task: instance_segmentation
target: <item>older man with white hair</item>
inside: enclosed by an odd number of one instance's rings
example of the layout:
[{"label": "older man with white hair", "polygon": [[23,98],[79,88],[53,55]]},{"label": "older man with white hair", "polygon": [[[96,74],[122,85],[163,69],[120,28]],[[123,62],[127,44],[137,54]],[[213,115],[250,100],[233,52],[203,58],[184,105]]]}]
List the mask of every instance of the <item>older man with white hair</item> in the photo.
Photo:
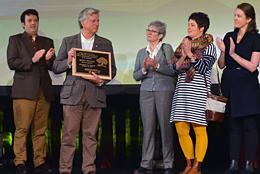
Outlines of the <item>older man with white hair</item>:
[{"label": "older man with white hair", "polygon": [[85,8],[80,13],[78,19],[79,25],[81,29],[81,32],[75,35],[64,38],[59,51],[57,58],[54,63],[53,70],[56,73],[66,72],[66,79],[63,85],[60,96],[63,107],[64,124],[60,155],[60,163],[59,170],[61,174],[70,174],[72,170],[73,159],[75,150],[76,138],[81,126],[82,132],[83,155],[82,170],[83,174],[96,174],[96,168],[95,164],[97,143],[96,136],[102,108],[106,107],[106,98],[105,89],[102,87],[109,81],[105,81],[93,72],[91,80],[83,77],[76,76],[72,76],[72,72],[71,65],[74,58],[73,48],[78,48],[88,50],[93,50],[111,52],[112,76],[113,78],[116,74],[116,68],[114,58],[112,43],[107,39],[101,37],[96,34],[99,27],[99,10],[92,8]]}]

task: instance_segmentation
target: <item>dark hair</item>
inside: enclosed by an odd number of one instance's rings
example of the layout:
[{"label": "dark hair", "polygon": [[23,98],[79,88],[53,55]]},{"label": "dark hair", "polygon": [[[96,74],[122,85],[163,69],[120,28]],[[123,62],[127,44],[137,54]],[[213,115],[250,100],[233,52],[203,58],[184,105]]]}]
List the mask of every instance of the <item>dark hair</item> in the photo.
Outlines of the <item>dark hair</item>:
[{"label": "dark hair", "polygon": [[25,23],[25,16],[28,15],[33,15],[37,16],[37,17],[39,21],[39,16],[38,12],[34,9],[28,9],[26,10],[21,14],[20,19],[21,23]]},{"label": "dark hair", "polygon": [[196,12],[192,13],[189,17],[188,20],[193,20],[197,23],[199,28],[205,27],[204,28],[203,34],[204,32],[205,34],[208,29],[210,24],[210,23],[208,15],[204,13],[200,12]]},{"label": "dark hair", "polygon": [[254,7],[251,4],[247,3],[242,3],[238,5],[237,4],[237,8],[243,11],[247,18],[251,18],[251,20],[248,25],[247,30],[249,32],[258,32],[259,30],[257,29],[256,20]]}]

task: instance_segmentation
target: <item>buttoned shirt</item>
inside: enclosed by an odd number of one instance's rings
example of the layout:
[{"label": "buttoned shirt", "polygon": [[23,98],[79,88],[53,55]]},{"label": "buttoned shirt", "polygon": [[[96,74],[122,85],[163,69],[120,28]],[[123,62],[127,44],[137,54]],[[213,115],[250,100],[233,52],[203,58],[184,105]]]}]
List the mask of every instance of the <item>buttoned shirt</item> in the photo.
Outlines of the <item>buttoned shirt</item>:
[{"label": "buttoned shirt", "polygon": [[150,59],[151,58],[155,58],[155,57],[160,49],[162,45],[162,42],[159,42],[156,47],[153,51],[151,51],[150,46],[149,44],[146,49],[146,50],[149,54]]}]

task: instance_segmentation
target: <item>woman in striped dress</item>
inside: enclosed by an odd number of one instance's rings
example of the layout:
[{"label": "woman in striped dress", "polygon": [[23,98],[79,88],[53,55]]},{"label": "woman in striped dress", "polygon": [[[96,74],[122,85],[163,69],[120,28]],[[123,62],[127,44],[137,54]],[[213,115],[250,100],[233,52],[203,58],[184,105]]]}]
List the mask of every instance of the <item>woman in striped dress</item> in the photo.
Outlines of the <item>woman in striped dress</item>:
[{"label": "woman in striped dress", "polygon": [[[216,49],[212,42],[213,42],[213,37],[209,34],[205,34],[209,26],[209,20],[208,15],[200,12],[190,14],[188,21],[188,36],[184,38],[181,44],[176,50],[172,66],[175,69],[179,71],[178,79],[175,93],[173,98],[170,122],[175,122],[176,129],[181,147],[187,161],[187,166],[182,172],[182,174],[200,174],[200,165],[202,162],[206,153],[208,142],[206,129],[207,123],[205,116],[207,93],[210,89],[210,75],[212,67],[216,59]],[[190,127],[193,127],[196,137],[196,146],[194,151],[193,143],[189,134],[190,130]]]}]

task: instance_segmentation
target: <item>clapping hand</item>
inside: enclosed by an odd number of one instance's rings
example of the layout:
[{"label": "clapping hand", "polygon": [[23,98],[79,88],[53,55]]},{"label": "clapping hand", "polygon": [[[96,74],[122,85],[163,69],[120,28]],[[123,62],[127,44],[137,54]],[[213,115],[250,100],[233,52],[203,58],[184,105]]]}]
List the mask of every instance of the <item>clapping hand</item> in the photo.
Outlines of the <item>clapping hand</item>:
[{"label": "clapping hand", "polygon": [[47,61],[51,59],[55,53],[55,49],[54,48],[50,48],[46,54],[45,59],[46,61],[47,59]]},{"label": "clapping hand", "polygon": [[230,36],[230,48],[229,53],[231,57],[234,57],[235,53],[236,55],[235,50],[235,45],[233,40]]},{"label": "clapping hand", "polygon": [[216,39],[216,43],[221,52],[225,52],[225,45],[223,41],[223,40],[218,37]]},{"label": "clapping hand", "polygon": [[181,58],[186,58],[187,57],[184,47],[184,45],[182,43],[181,50]]},{"label": "clapping hand", "polygon": [[145,58],[143,63],[143,67],[145,71],[148,69],[147,59],[149,58]]},{"label": "clapping hand", "polygon": [[155,69],[156,69],[158,64],[156,60],[152,58],[148,57],[149,58],[145,58],[144,61],[144,69],[146,70],[150,68],[151,67]]},{"label": "clapping hand", "polygon": [[156,59],[154,57],[153,62],[153,68],[155,71],[158,67],[158,63]]},{"label": "clapping hand", "polygon": [[183,55],[187,55],[184,57],[189,56],[187,57],[192,57],[193,53],[192,54],[191,47],[192,47],[191,44],[191,40],[189,40],[186,36],[183,40],[182,45],[182,50],[183,50],[185,54]]},{"label": "clapping hand", "polygon": [[43,56],[46,51],[45,49],[41,49],[41,50],[36,51],[33,57],[32,58],[32,62],[34,63],[38,62],[41,58],[42,56],[43,58]]}]

